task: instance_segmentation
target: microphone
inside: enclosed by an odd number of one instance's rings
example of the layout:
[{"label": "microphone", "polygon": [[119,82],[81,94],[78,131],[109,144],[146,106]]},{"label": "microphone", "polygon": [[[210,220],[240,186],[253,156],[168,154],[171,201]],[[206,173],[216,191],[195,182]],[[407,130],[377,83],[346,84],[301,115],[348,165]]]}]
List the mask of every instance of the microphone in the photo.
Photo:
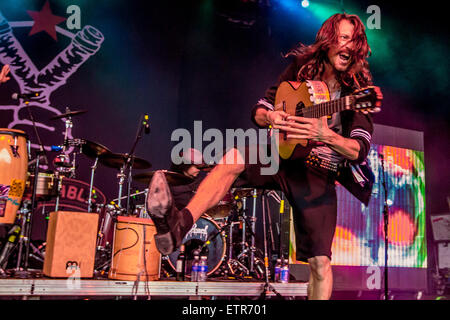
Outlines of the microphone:
[{"label": "microphone", "polygon": [[31,99],[39,96],[39,93],[25,94],[17,93],[13,93],[12,95],[12,99],[16,100],[20,99],[29,100]]},{"label": "microphone", "polygon": [[143,122],[145,134],[149,134],[150,133],[150,129],[149,122],[148,123],[149,117],[147,113],[146,115],[145,113]]}]

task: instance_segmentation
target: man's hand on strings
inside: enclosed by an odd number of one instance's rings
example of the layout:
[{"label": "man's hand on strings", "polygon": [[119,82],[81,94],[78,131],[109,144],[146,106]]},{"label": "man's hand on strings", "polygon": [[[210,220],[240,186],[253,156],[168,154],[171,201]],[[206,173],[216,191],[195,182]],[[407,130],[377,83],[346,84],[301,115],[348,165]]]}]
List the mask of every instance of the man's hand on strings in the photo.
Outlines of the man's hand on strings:
[{"label": "man's hand on strings", "polygon": [[267,121],[273,128],[276,124],[284,122],[284,121],[289,115],[289,114],[283,111],[273,111],[269,110],[266,115]]},{"label": "man's hand on strings", "polygon": [[327,116],[319,118],[309,118],[294,116],[288,116],[285,120],[279,121],[272,127],[287,132],[287,139],[306,139],[318,142],[327,142],[335,133],[328,127],[327,120]]}]

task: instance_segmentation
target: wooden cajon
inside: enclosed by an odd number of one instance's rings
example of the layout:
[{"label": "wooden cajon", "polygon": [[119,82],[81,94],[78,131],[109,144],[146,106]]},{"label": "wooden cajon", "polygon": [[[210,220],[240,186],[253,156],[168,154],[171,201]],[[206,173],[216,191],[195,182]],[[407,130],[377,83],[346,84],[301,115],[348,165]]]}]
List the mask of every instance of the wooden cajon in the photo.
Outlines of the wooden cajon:
[{"label": "wooden cajon", "polygon": [[51,212],[48,227],[46,248],[43,271],[44,275],[51,277],[63,277],[76,276],[82,278],[89,278],[93,276],[96,246],[96,241],[99,217],[97,213],[58,211],[56,212]]}]

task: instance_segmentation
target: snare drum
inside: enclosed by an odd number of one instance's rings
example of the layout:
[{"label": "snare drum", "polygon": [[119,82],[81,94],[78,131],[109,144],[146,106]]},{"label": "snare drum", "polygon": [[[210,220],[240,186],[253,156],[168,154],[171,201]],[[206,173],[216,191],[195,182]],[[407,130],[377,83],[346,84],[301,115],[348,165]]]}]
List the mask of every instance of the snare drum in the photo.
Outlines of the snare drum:
[{"label": "snare drum", "polygon": [[111,266],[108,277],[114,279],[134,281],[138,278],[143,281],[159,280],[161,256],[156,247],[154,236],[156,233],[156,228],[153,222],[149,219],[143,219],[131,217],[118,216],[114,234],[114,239]]},{"label": "snare drum", "polygon": [[28,158],[27,139],[25,132],[20,130],[0,128],[0,224],[13,224],[16,218],[16,214],[22,201],[27,175]]},{"label": "snare drum", "polygon": [[[52,198],[57,196],[58,192],[57,188],[58,184],[57,179],[54,174],[40,172],[38,175],[38,179],[37,183],[36,194],[37,199],[44,200],[48,200]],[[31,199],[34,185],[35,174],[29,174],[28,180],[27,180],[25,189],[24,198]]]},{"label": "snare drum", "polygon": [[[226,241],[224,233],[219,231],[220,229],[216,222],[210,217],[206,215],[204,215],[196,221],[191,229],[186,235],[182,242],[185,246],[186,264],[186,277],[190,278],[190,270],[194,257],[193,255],[195,250],[203,246],[208,240],[209,242],[202,253],[206,253],[208,269],[207,275],[214,273],[220,266],[224,258],[226,250]],[[179,248],[168,256],[169,265],[175,270],[176,262],[180,253]]]}]

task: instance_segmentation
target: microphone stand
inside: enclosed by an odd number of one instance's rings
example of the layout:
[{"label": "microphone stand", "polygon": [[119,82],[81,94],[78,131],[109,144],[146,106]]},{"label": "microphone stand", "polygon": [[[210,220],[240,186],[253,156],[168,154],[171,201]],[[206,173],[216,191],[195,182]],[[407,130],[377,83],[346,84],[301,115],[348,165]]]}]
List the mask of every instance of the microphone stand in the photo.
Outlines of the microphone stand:
[{"label": "microphone stand", "polygon": [[[41,154],[44,158],[44,164],[47,165],[48,165],[48,158],[44,147],[37,129],[34,118],[32,114],[31,109],[29,103],[31,101],[25,100],[24,101],[24,102],[27,107],[28,114],[33,126],[34,132],[38,142],[40,149]],[[34,178],[37,179],[37,177]]]},{"label": "microphone stand", "polygon": [[148,128],[148,125],[146,117],[149,117],[145,115],[146,116],[141,116],[139,122],[139,127],[136,134],[135,140],[132,147],[130,152],[127,154],[127,158],[125,166],[125,171],[128,167],[129,169],[128,173],[127,190],[127,197],[126,210],[127,214],[129,214],[130,206],[131,184],[132,180],[132,168],[134,164],[135,155],[134,154],[138,142],[142,137],[142,132],[145,127],[145,133],[147,134],[150,132]]},{"label": "microphone stand", "polygon": [[20,244],[18,256],[17,267],[15,271],[16,275],[22,278],[26,278],[30,276],[31,273],[28,270],[29,257],[30,253],[31,234],[33,213],[36,207],[36,203],[37,201],[36,197],[39,171],[40,159],[42,155],[46,166],[48,163],[48,159],[37,129],[34,118],[30,109],[29,103],[26,99],[25,103],[27,106],[28,113],[33,125],[34,130],[40,149],[36,152],[35,173],[32,195],[31,203],[31,207],[26,216],[22,218],[25,219],[25,229],[24,234],[25,248],[24,263],[23,268],[20,268],[21,261],[22,257],[22,241]]},{"label": "microphone stand", "polygon": [[384,163],[384,157],[381,153],[380,155],[382,167],[382,172],[383,180],[382,184],[384,191],[384,203],[383,210],[384,230],[385,252],[385,259],[384,263],[385,267],[384,278],[384,299],[388,301],[388,296],[389,292],[388,287],[388,234],[389,212],[389,207],[387,202],[388,192],[386,184],[385,172]]}]

